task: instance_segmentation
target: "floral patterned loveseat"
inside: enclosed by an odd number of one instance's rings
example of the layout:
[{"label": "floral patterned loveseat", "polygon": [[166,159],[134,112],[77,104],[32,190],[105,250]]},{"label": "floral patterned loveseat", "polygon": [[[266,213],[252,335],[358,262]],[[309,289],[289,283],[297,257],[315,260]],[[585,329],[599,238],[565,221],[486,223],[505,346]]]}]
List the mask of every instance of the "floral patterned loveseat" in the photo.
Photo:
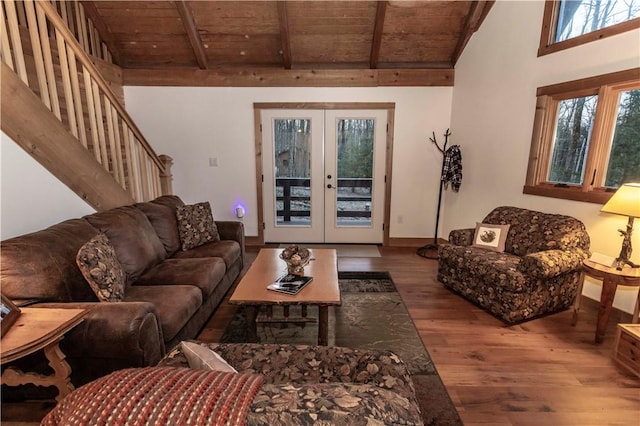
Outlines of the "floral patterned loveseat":
[{"label": "floral patterned loveseat", "polygon": [[572,304],[576,296],[582,260],[588,257],[590,240],[584,225],[581,221],[569,216],[545,213],[514,207],[496,207],[481,222],[485,224],[509,225],[504,253],[472,246],[475,228],[452,230],[449,235],[449,243],[439,247],[438,280],[449,288],[482,307],[509,324],[519,322],[567,308]]}]

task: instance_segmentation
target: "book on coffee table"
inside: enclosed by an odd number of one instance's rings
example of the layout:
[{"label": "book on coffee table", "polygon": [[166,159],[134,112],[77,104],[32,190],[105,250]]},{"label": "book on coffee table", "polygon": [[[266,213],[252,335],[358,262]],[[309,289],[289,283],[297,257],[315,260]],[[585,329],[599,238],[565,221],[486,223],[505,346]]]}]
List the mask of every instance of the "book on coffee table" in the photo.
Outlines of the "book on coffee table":
[{"label": "book on coffee table", "polygon": [[267,289],[291,295],[295,295],[314,279],[313,277],[307,276],[302,276],[291,274],[286,274],[278,279],[273,283],[267,286]]}]

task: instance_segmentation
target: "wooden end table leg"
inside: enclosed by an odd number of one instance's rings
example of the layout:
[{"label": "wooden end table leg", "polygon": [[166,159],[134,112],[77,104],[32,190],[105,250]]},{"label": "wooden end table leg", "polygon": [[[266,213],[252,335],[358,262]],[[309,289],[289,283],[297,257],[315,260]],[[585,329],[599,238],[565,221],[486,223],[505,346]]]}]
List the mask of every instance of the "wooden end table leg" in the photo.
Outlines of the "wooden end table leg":
[{"label": "wooden end table leg", "polygon": [[66,356],[59,347],[58,341],[44,348],[44,353],[49,362],[49,366],[53,369],[54,373],[50,378],[52,384],[58,388],[58,394],[55,401],[59,401],[72,391],[74,390],[74,387],[70,380],[71,368],[65,360]]},{"label": "wooden end table leg", "polygon": [[248,341],[254,343],[258,342],[257,329],[256,319],[257,315],[258,306],[252,305],[246,305],[245,310],[246,308],[246,313],[247,329],[248,333],[247,337]]},{"label": "wooden end table leg", "polygon": [[578,319],[578,313],[580,309],[581,300],[582,292],[584,284],[585,277],[585,273],[581,272],[575,300],[573,307],[572,326],[576,326]]},{"label": "wooden end table leg", "polygon": [[50,366],[54,372],[52,375],[44,375],[37,373],[29,372],[25,372],[13,366],[7,368],[2,375],[2,382],[7,385],[12,386],[27,384],[32,384],[38,386],[54,386],[58,389],[58,394],[55,401],[59,401],[75,389],[70,379],[71,368],[65,359],[66,357],[59,347],[60,339],[51,343],[43,349]]},{"label": "wooden end table leg", "polygon": [[329,307],[326,305],[319,305],[318,331],[318,345],[324,346],[328,345],[328,311]]},{"label": "wooden end table leg", "polygon": [[600,305],[597,318],[597,323],[595,339],[595,343],[602,343],[608,323],[617,286],[617,284],[605,277],[603,281],[603,285],[600,300]]}]

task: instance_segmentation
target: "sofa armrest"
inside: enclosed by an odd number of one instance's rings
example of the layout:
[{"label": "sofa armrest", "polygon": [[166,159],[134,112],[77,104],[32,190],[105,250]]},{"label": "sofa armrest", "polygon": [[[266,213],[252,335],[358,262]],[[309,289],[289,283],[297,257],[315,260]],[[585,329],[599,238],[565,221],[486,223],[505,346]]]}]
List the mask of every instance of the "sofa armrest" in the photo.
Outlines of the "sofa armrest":
[{"label": "sofa armrest", "polygon": [[218,231],[221,240],[232,240],[237,241],[240,245],[241,249],[242,259],[246,258],[245,257],[245,246],[244,223],[237,221],[215,221]]},{"label": "sofa armrest", "polygon": [[467,246],[473,244],[473,237],[475,232],[475,228],[467,228],[463,229],[458,229],[450,231],[449,236],[449,243],[454,245],[463,246]]},{"label": "sofa armrest", "polygon": [[538,278],[550,278],[561,274],[580,270],[581,265],[583,260],[589,257],[589,252],[578,248],[570,250],[548,250],[524,255],[518,267],[522,273]]},{"label": "sofa armrest", "polygon": [[131,366],[144,366],[155,365],[165,354],[164,342],[160,325],[157,318],[155,308],[151,303],[143,302],[86,302],[73,302],[69,303],[44,303],[33,305],[34,308],[85,309],[89,311],[82,322],[67,333],[63,341],[66,356],[77,358],[93,358],[131,360]]}]

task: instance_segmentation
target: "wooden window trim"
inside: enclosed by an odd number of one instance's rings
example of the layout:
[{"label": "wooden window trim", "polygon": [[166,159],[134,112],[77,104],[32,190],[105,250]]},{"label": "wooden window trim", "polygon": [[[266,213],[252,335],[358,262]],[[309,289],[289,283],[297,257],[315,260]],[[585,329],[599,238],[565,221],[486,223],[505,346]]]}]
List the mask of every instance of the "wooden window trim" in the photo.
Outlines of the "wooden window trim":
[{"label": "wooden window trim", "polygon": [[640,28],[640,18],[637,18],[607,27],[559,42],[554,42],[554,38],[556,30],[557,18],[560,6],[560,1],[556,0],[546,0],[545,5],[540,42],[538,52],[538,57],[571,48],[636,29]]},{"label": "wooden window trim", "polygon": [[[537,100],[526,181],[522,193],[549,197],[603,204],[611,197],[614,191],[594,184],[604,181],[605,166],[612,141],[618,102],[618,92],[640,88],[640,67],[628,70],[537,88]],[[547,181],[556,122],[558,105],[561,100],[590,95],[598,94],[598,100],[590,144],[585,163],[584,182],[580,185],[557,185]]]}]

